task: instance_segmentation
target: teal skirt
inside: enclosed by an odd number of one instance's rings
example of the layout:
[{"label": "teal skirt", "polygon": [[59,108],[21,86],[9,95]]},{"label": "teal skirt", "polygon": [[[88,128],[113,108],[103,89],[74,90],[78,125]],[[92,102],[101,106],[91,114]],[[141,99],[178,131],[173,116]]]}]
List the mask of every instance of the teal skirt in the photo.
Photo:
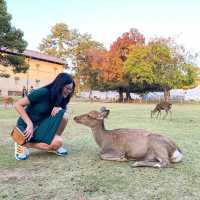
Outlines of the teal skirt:
[{"label": "teal skirt", "polygon": [[[63,118],[65,111],[66,110],[62,109],[54,116],[51,116],[45,119],[40,123],[38,124],[34,124],[33,122],[34,127],[34,131],[33,136],[28,142],[33,143],[45,143],[50,145],[53,139],[60,124]],[[23,132],[25,131],[26,127],[26,125],[24,121],[20,118],[19,118],[17,123],[17,127]]]}]

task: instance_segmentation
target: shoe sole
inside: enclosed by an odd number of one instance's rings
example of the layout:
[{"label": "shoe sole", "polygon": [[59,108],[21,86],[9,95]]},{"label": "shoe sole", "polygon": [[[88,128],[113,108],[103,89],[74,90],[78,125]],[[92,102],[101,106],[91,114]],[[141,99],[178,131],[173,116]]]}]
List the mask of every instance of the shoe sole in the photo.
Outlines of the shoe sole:
[{"label": "shoe sole", "polygon": [[68,152],[64,153],[60,153],[56,152],[54,153],[59,156],[64,156],[68,155]]},{"label": "shoe sole", "polygon": [[18,158],[20,157],[15,156],[15,159],[18,160],[27,160],[29,157],[28,156],[23,158]]}]

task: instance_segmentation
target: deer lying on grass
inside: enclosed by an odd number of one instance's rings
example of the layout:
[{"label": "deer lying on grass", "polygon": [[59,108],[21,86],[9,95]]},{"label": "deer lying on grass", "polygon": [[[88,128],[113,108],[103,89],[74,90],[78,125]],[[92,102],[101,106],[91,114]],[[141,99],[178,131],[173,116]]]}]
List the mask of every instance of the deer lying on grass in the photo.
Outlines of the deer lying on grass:
[{"label": "deer lying on grass", "polygon": [[151,117],[152,119],[156,112],[157,114],[156,118],[158,119],[159,115],[161,118],[161,111],[164,110],[165,110],[165,114],[166,113],[163,117],[164,120],[167,116],[169,111],[170,113],[170,119],[172,119],[172,113],[171,109],[172,107],[172,103],[164,101],[159,103],[158,103],[155,108],[151,111]]},{"label": "deer lying on grass", "polygon": [[173,141],[162,135],[156,134],[146,130],[142,129],[125,129],[125,128],[110,130],[106,130],[104,124],[104,119],[109,115],[109,110],[103,107],[100,112],[96,111],[92,111],[88,113],[78,116],[74,117],[74,120],[78,123],[85,125],[91,128],[94,137],[96,142],[101,149],[100,154],[101,159],[107,160],[120,161],[124,161],[133,160],[137,161],[131,166],[136,167],[153,167],[158,168],[165,167],[172,163],[181,162],[183,155],[181,151]]}]

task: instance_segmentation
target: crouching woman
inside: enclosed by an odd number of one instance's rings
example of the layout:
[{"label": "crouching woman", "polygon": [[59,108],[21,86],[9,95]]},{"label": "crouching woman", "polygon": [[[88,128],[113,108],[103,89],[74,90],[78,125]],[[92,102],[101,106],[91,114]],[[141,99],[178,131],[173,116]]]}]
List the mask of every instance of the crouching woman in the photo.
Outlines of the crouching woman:
[{"label": "crouching woman", "polygon": [[22,146],[15,144],[15,158],[18,160],[24,160],[28,158],[29,154],[28,148],[33,148],[48,151],[53,151],[60,155],[67,155],[67,150],[63,146],[63,139],[61,135],[65,128],[67,124],[68,120],[68,115],[66,112],[67,106],[74,92],[75,88],[75,82],[69,74],[65,73],[60,73],[55,79],[52,83],[41,88],[37,89],[33,91],[27,96],[17,101],[14,106],[16,110],[20,116],[17,121],[17,127],[24,133],[26,140],[26,144]]}]

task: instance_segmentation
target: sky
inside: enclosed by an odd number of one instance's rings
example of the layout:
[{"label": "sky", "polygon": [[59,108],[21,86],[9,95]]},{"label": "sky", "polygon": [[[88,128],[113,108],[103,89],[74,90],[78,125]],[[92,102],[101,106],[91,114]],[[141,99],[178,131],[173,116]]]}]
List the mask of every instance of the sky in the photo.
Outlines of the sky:
[{"label": "sky", "polygon": [[[78,29],[80,33],[88,33],[92,35],[93,39],[103,43],[107,48],[120,36],[131,28],[136,28],[145,36],[147,43],[150,38],[156,37],[175,37],[178,44],[182,44],[186,49],[192,52],[200,52],[200,11],[199,13],[200,4],[200,0],[128,0],[6,0],[8,12],[13,16],[12,25],[21,29],[24,33],[24,38],[28,43],[28,49],[34,50],[38,50],[37,48],[42,39],[46,37],[50,32],[51,28],[57,23],[62,22],[66,23],[70,29]],[[196,62],[200,65],[200,59]]]}]

